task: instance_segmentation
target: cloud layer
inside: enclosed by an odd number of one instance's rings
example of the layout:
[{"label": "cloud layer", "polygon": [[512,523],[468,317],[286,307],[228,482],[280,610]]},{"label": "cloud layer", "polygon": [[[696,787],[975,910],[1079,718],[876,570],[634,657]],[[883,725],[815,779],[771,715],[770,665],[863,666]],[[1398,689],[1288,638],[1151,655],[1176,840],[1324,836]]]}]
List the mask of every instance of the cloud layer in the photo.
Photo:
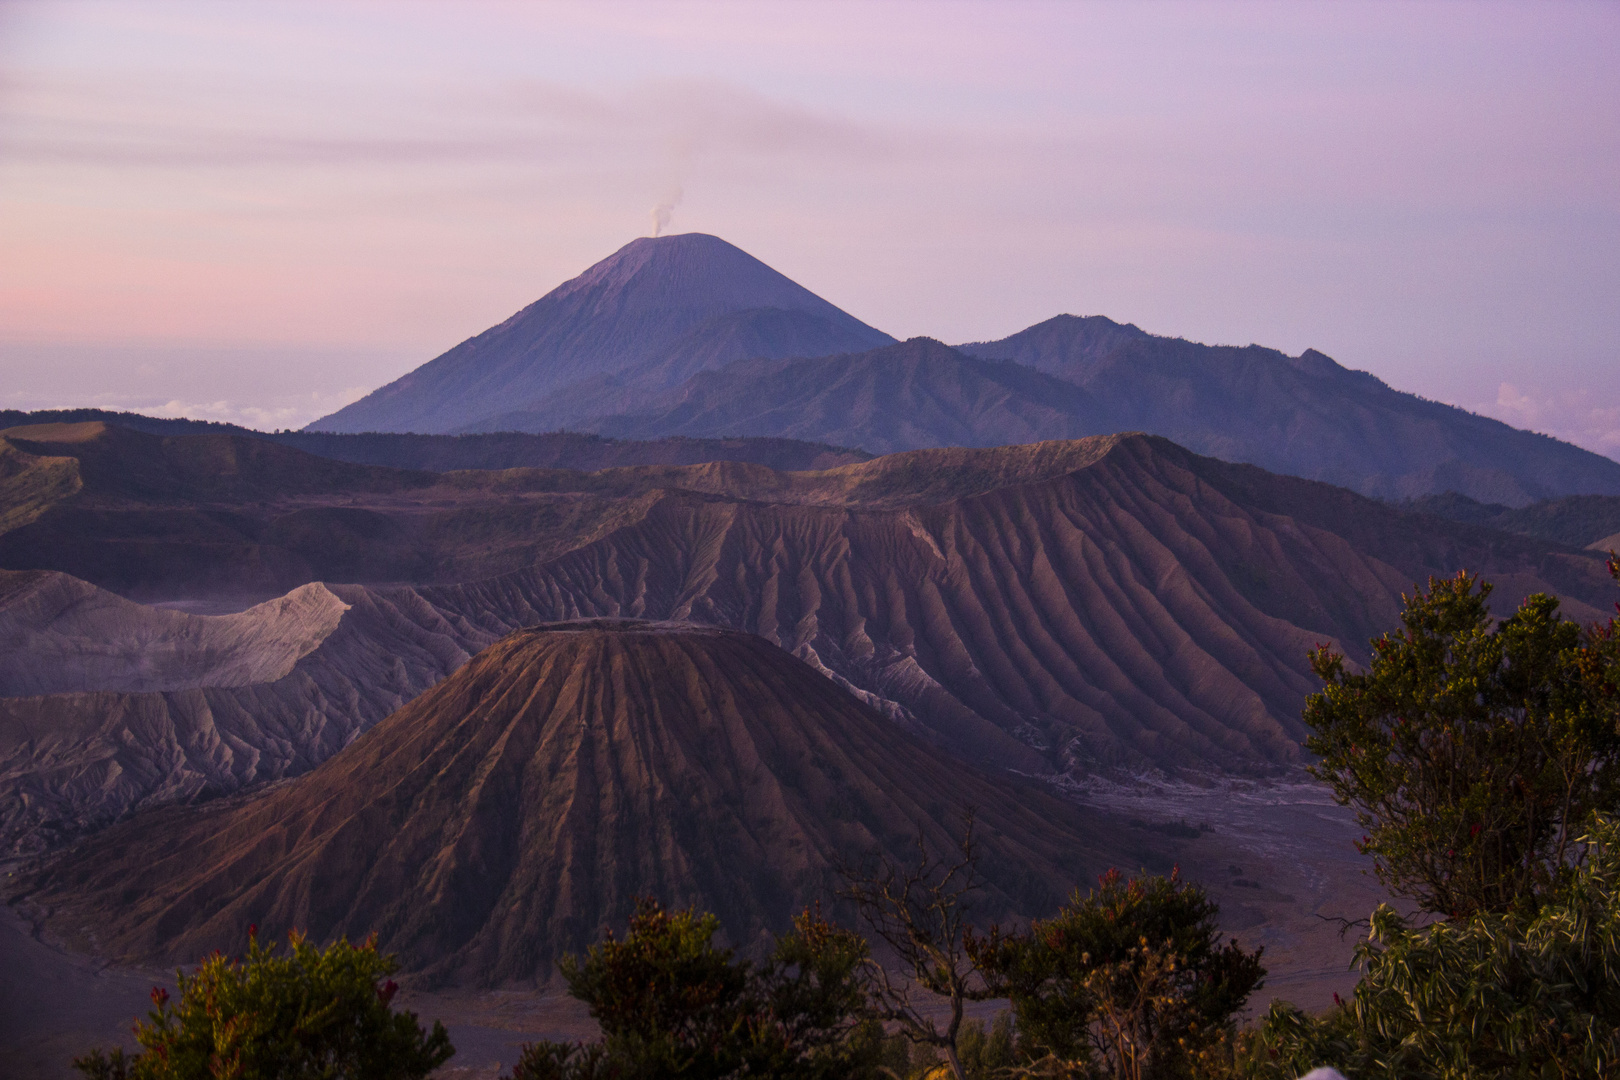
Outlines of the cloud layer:
[{"label": "cloud layer", "polygon": [[1536,396],[1522,391],[1512,383],[1502,382],[1496,400],[1478,407],[1477,411],[1515,426],[1548,434],[1620,460],[1620,393],[1595,393],[1585,388],[1558,390]]}]

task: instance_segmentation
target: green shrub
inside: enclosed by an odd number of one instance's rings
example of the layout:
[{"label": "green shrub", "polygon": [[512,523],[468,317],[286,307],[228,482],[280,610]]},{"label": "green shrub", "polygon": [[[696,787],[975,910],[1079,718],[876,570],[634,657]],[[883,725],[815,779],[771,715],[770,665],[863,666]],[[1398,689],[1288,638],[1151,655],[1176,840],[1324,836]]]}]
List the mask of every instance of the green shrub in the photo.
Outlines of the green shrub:
[{"label": "green shrub", "polygon": [[1224,1044],[1237,1013],[1264,977],[1259,950],[1249,953],[1232,941],[1222,946],[1216,924],[1218,909],[1200,887],[1184,882],[1176,875],[1129,880],[1112,870],[1088,896],[1079,895],[1050,919],[1035,921],[1027,931],[972,939],[971,950],[993,993],[1011,998],[1018,1034],[1019,1055],[1036,1074],[1071,1077],[1159,1078],[1193,1075],[1209,1051]]},{"label": "green shrub", "polygon": [[455,1053],[443,1026],[435,1021],[431,1034],[424,1031],[413,1013],[392,1011],[390,1003],[397,987],[388,977],[398,969],[393,957],[378,953],[374,938],[357,947],[342,939],[322,951],[296,932],[289,936],[287,954],[262,946],[253,933],[244,959],[210,956],[192,974],[178,973],[178,1002],[162,989],[153,990],[154,1010],[134,1029],[141,1051],[133,1055],[97,1050],[74,1061],[74,1068],[93,1080],[403,1080],[425,1077]]},{"label": "green shrub", "polygon": [[652,901],[642,901],[622,939],[610,933],[582,957],[568,957],[560,965],[571,995],[586,1003],[603,1032],[601,1041],[583,1046],[544,1042],[526,1046],[512,1080],[626,1080],[676,1076],[701,1080],[745,1075],[815,1080],[864,1076],[882,1053],[882,1038],[868,1031],[860,1035],[865,1006],[856,971],[868,959],[866,941],[806,911],[796,919],[792,931],[778,939],[771,960],[757,967],[712,943],[719,920],[693,911],[668,912]]},{"label": "green shrub", "polygon": [[1535,912],[1484,913],[1414,928],[1385,905],[1372,915],[1370,938],[1357,949],[1363,975],[1351,999],[1324,1016],[1312,1018],[1286,1006],[1275,1006],[1254,1032],[1247,1050],[1254,1076],[1291,1077],[1310,1065],[1332,1064],[1354,1080],[1414,1077],[1435,1080],[1600,1077],[1620,1071],[1620,854],[1620,826],[1603,818],[1579,843],[1587,858]]},{"label": "green shrub", "polygon": [[1313,732],[1306,747],[1320,758],[1312,773],[1329,783],[1340,802],[1354,806],[1366,834],[1359,848],[1373,857],[1378,878],[1394,892],[1448,918],[1534,907],[1569,866],[1572,840],[1595,812],[1620,809],[1620,704],[1614,626],[1585,629],[1560,617],[1556,597],[1530,595],[1513,616],[1496,624],[1486,605],[1492,587],[1464,573],[1407,598],[1402,631],[1375,639],[1367,673],[1347,672],[1344,657],[1322,647],[1311,653],[1311,665],[1327,686],[1308,700],[1303,717]]},{"label": "green shrub", "polygon": [[[1620,643],[1616,620],[1583,629],[1558,617],[1556,599],[1532,595],[1512,617],[1494,624],[1484,606],[1491,586],[1463,573],[1407,600],[1403,632],[1376,640],[1372,667],[1364,676],[1346,673],[1343,658],[1319,648],[1311,659],[1328,686],[1305,709],[1321,775],[1343,801],[1355,805],[1369,835],[1362,843],[1387,885],[1445,919],[1416,927],[1384,904],[1371,916],[1369,937],[1356,951],[1362,976],[1350,1000],[1315,1018],[1280,1002],[1240,1040],[1230,1068],[1238,1076],[1283,1080],[1325,1063],[1353,1079],[1508,1080],[1607,1076],[1620,1071],[1620,828],[1610,816],[1620,798]],[[1610,571],[1620,580],[1620,561],[1610,558]]]},{"label": "green shrub", "polygon": [[1007,1075],[1018,1063],[1015,1048],[1015,1033],[1011,1013],[1001,1012],[987,1029],[981,1021],[965,1021],[959,1038],[958,1047],[961,1063],[969,1080],[988,1080]]}]

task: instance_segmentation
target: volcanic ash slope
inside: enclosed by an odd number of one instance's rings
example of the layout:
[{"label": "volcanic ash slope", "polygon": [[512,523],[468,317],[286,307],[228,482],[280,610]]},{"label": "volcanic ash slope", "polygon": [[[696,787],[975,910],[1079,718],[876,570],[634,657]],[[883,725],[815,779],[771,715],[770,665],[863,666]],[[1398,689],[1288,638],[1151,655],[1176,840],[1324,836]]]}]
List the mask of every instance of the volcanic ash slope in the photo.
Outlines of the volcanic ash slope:
[{"label": "volcanic ash slope", "polygon": [[1319,686],[1306,661],[1313,644],[1329,640],[1363,663],[1368,639],[1398,623],[1402,590],[1465,567],[1495,582],[1499,615],[1536,590],[1561,594],[1568,617],[1597,619],[1615,594],[1601,558],[1522,537],[1407,515],[1342,489],[1197,457],[1160,438],[1128,435],[1014,448],[912,451],[818,474],[783,477],[780,489],[724,487],[719,478],[745,476],[744,469],[717,470],[712,485],[691,472],[638,521],[530,570],[464,585],[422,588],[420,594],[454,621],[496,633],[543,620],[626,615],[727,625],[759,634],[922,726],[966,759],[1034,773],[1063,768],[1082,777],[1100,768],[1261,770],[1299,760],[1304,699]]},{"label": "volcanic ash slope", "polygon": [[593,620],[536,627],[510,634],[307,776],[252,797],[151,811],[97,835],[24,881],[20,888],[68,938],[126,959],[190,961],[213,949],[240,950],[250,923],[272,937],[298,926],[321,938],[379,933],[383,947],[429,978],[495,984],[546,978],[557,955],[590,943],[604,924],[621,925],[639,895],[715,911],[732,943],[752,948],[806,904],[833,898],[839,864],[877,850],[909,862],[918,826],[946,850],[966,808],[977,808],[983,870],[991,883],[980,907],[985,918],[1042,912],[1107,864],[1139,865],[1141,853],[1110,852],[1103,820],[1012,776],[987,777],[921,743],[796,658],[752,634],[680,624]]},{"label": "volcanic ash slope", "polygon": [[498,636],[461,633],[409,592],[386,596],[360,587],[314,583],[235,615],[199,616],[137,604],[62,573],[0,571],[0,852],[36,851],[114,820],[141,806],[225,794],[246,785],[302,773],[324,761],[366,729],[464,663],[473,650]]}]

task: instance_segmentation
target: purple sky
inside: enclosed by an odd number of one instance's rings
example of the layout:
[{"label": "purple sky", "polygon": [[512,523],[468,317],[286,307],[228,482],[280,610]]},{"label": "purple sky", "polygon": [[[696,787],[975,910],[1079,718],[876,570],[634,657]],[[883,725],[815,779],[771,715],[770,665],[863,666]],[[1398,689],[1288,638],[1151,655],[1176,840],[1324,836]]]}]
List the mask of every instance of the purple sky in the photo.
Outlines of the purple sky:
[{"label": "purple sky", "polygon": [[1403,388],[1620,454],[1620,4],[950,4],[613,4],[0,2],[0,407],[90,404],[293,427],[339,406],[496,322],[650,228],[654,206],[671,205],[671,230],[715,232],[885,331],[956,341],[1000,337],[1057,313],[1099,314],[1200,341],[1319,349]]}]

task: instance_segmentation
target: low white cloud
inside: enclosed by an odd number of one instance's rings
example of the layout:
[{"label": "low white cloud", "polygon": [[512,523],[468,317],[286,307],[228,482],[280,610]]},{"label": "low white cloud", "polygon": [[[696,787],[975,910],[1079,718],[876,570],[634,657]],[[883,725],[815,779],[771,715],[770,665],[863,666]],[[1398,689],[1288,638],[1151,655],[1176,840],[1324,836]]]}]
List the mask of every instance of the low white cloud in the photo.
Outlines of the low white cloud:
[{"label": "low white cloud", "polygon": [[1475,410],[1518,427],[1547,434],[1620,460],[1620,399],[1585,387],[1552,391],[1536,394],[1509,382],[1501,382],[1495,401],[1475,406]]},{"label": "low white cloud", "polygon": [[137,410],[155,416],[220,421],[264,431],[299,428],[363,397],[372,388],[355,386],[328,393],[311,392],[294,399],[257,404],[225,400],[206,402],[193,402],[177,399]]},{"label": "low white cloud", "polygon": [[12,393],[0,396],[0,406],[27,411],[52,409],[93,408],[119,412],[133,412],[165,419],[192,419],[227,423],[262,431],[297,429],[363,397],[371,387],[355,386],[333,392],[308,394],[259,402],[227,400],[198,401],[175,398],[164,400],[129,394],[96,394],[71,398],[46,395]]}]

